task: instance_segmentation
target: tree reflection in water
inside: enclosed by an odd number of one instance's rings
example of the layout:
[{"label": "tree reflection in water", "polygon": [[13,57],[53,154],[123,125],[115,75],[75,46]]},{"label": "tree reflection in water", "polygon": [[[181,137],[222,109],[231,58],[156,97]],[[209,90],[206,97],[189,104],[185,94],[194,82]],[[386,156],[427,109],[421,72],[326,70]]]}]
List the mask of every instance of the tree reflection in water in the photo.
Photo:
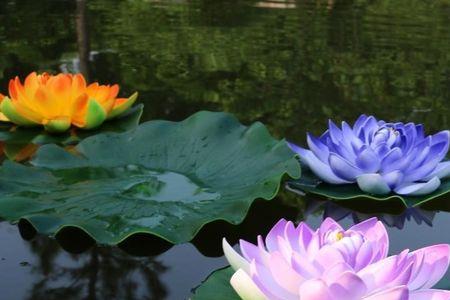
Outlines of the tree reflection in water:
[{"label": "tree reflection in water", "polygon": [[[49,300],[56,299],[165,299],[167,292],[166,288],[158,277],[169,269],[153,256],[141,257],[131,256],[117,247],[92,247],[92,241],[82,233],[64,232],[57,236],[57,240],[35,234],[29,224],[23,222],[18,225],[24,239],[32,239],[28,244],[31,252],[37,257],[36,264],[31,267],[35,277],[39,279],[34,282],[27,299],[45,299]],[[132,252],[137,243],[129,243],[125,247]],[[148,243],[154,243],[155,241],[141,240],[144,249]],[[61,246],[67,251],[71,251],[69,255],[62,253]],[[161,251],[168,247],[159,247]],[[71,243],[66,242],[70,238]],[[87,247],[91,248],[86,251]]]}]

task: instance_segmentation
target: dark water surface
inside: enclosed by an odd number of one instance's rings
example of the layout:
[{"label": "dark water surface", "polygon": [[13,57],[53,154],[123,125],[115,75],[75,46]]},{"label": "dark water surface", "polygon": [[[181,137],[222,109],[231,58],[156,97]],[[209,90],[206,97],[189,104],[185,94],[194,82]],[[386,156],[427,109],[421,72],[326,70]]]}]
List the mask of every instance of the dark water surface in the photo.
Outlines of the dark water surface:
[{"label": "dark water surface", "polygon": [[[0,91],[6,92],[8,80],[15,75],[24,76],[33,70],[83,72],[92,80],[120,83],[123,96],[137,90],[145,107],[143,120],[160,119],[180,120],[199,110],[230,111],[246,124],[259,120],[267,124],[274,136],[302,143],[307,130],[318,133],[324,130],[327,118],[352,121],[362,113],[374,114],[381,119],[422,122],[430,132],[450,128],[450,2],[446,0],[263,1],[182,1],[135,0],[131,1],[90,0],[86,1],[10,0],[0,2]],[[241,237],[252,240],[260,233],[264,234],[281,217],[317,225],[324,215],[331,215],[347,225],[374,214],[356,213],[334,205],[311,202],[283,191],[273,202],[256,201],[245,222],[239,227],[217,222],[205,227],[192,243],[172,246],[147,236],[136,237],[117,248],[93,247],[81,232],[64,232],[56,240],[33,234],[25,223],[18,226],[0,222],[0,299],[184,299],[213,270],[227,264],[221,255],[220,241],[223,235],[235,242]],[[413,249],[436,243],[450,243],[450,213],[409,209],[405,216],[379,215],[389,226],[392,253],[407,248]],[[450,272],[438,287],[450,289]],[[450,211],[450,205],[435,208]]]}]

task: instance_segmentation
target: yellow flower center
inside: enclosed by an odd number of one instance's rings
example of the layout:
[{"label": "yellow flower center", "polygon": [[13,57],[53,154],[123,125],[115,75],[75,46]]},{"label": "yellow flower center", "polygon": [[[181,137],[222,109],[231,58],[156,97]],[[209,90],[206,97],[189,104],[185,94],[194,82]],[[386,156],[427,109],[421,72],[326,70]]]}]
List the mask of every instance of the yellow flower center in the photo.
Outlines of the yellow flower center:
[{"label": "yellow flower center", "polygon": [[343,232],[338,232],[336,235],[336,241],[341,241],[339,240],[343,239],[344,235]]}]

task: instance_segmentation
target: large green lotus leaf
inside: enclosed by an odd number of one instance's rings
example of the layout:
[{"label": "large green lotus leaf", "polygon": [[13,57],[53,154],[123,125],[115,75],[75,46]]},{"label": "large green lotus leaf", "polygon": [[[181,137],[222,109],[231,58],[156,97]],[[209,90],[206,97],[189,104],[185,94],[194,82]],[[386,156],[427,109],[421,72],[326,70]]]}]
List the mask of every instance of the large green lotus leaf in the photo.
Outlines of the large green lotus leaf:
[{"label": "large green lotus leaf", "polygon": [[434,192],[427,195],[414,197],[410,196],[404,196],[392,193],[388,195],[375,195],[364,193],[356,184],[334,185],[325,183],[305,168],[304,169],[301,179],[289,181],[287,184],[288,189],[295,192],[311,194],[331,199],[337,201],[378,201],[395,202],[406,207],[414,207],[421,206],[425,204],[430,204],[431,202],[446,199],[450,202],[450,179],[442,180],[441,186]]},{"label": "large green lotus leaf", "polygon": [[220,269],[215,271],[211,274],[208,277],[200,286],[195,289],[193,294],[190,299],[193,300],[209,300],[213,299],[218,300],[239,300],[241,299],[231,286],[230,280],[235,271],[230,267],[226,268]]},{"label": "large green lotus leaf", "polygon": [[87,137],[103,132],[122,132],[133,129],[138,126],[143,110],[143,104],[139,104],[131,108],[117,119],[111,120],[106,122],[96,130],[79,130],[57,134],[52,134],[47,132],[41,128],[24,128],[12,126],[10,123],[2,123],[0,127],[0,141],[8,145],[22,145],[33,144],[40,145],[54,143],[65,145],[77,143]]},{"label": "large green lotus leaf", "polygon": [[286,173],[295,178],[300,177],[300,166],[294,154],[288,147],[286,142],[274,140],[260,122],[247,127],[242,125],[231,115],[224,113],[200,112],[181,122],[151,121],[125,133],[106,133],[90,137],[79,143],[71,153],[56,145],[43,145],[31,162],[32,167],[6,162],[0,170],[0,217],[13,221],[23,218],[27,220],[41,233],[52,235],[68,225],[83,229],[101,244],[115,244],[136,233],[150,233],[174,243],[188,242],[205,223],[221,219],[236,224],[241,222],[254,199],[258,198],[271,199],[277,194],[282,176]]}]

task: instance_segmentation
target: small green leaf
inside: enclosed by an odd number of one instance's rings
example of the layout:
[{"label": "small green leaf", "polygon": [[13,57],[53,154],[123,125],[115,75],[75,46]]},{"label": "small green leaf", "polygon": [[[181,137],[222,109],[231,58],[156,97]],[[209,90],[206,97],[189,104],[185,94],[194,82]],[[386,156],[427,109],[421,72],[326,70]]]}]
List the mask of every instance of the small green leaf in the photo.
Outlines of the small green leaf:
[{"label": "small green leaf", "polygon": [[203,225],[215,220],[225,220],[236,225],[243,220],[251,204],[256,198],[271,199],[277,194],[282,176],[287,173],[294,178],[300,177],[300,166],[295,155],[284,141],[275,140],[260,122],[247,127],[242,125],[232,116],[224,113],[200,112],[181,122],[157,121],[147,122],[128,132],[101,134],[85,139],[70,152],[53,144],[42,146],[31,163],[36,167],[30,167],[7,162],[0,169],[0,217],[14,222],[21,218],[28,220],[41,233],[53,235],[66,226],[81,228],[101,244],[116,244],[136,233],[147,233],[155,235],[174,243],[182,243],[191,240]]},{"label": "small green leaf", "polygon": [[193,294],[190,299],[193,300],[212,300],[210,299],[219,300],[240,300],[240,298],[236,292],[235,292],[230,284],[230,280],[235,271],[230,267],[225,268],[221,269],[215,271],[211,274],[208,277],[201,285],[194,290]]}]

